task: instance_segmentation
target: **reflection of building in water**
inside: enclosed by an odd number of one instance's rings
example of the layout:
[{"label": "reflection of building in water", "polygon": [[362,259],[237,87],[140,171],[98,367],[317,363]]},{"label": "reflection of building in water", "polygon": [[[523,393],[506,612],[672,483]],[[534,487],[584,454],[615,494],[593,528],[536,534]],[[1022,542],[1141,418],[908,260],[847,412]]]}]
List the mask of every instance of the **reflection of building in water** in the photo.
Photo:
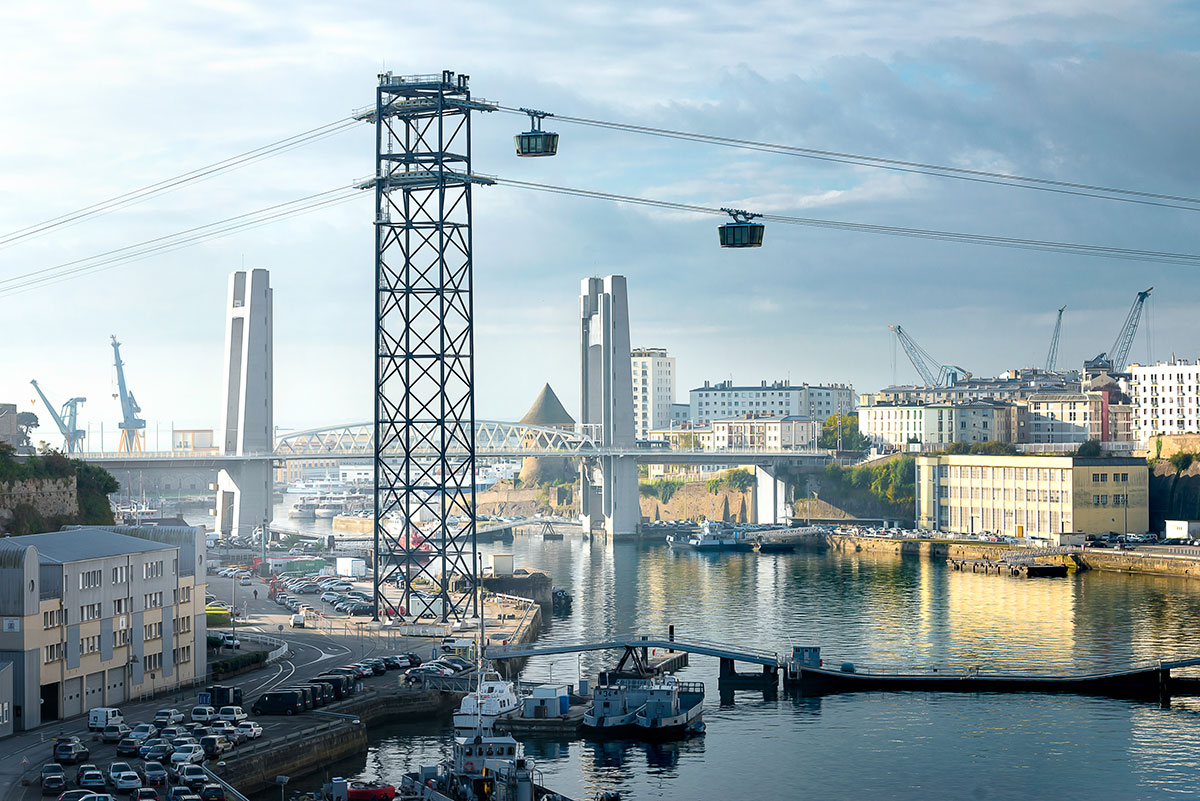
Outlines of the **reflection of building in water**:
[{"label": "reflection of building in water", "polygon": [[[945,626],[938,636],[948,662],[955,668],[977,666],[989,669],[1008,668],[1052,673],[1058,668],[1088,665],[1091,656],[1077,652],[1077,582],[1069,579],[1022,579],[945,570],[947,574],[945,597]],[[999,643],[1008,643],[1008,653],[998,652]]]}]

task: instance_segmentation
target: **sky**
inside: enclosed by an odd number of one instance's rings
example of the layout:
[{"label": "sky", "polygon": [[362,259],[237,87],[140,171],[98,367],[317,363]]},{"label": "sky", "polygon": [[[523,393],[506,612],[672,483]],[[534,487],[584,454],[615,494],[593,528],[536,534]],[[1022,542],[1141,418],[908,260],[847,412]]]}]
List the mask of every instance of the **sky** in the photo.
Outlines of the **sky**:
[{"label": "sky", "polygon": [[[564,115],[1190,197],[1199,183],[1200,3],[1084,0],[889,2],[883,0],[522,3],[142,2],[0,4],[0,241],[5,234],[335,120],[373,102],[377,73],[468,73],[475,96]],[[497,186],[474,191],[477,416],[517,420],[548,381],[572,413],[578,408],[578,297],[581,278],[614,273],[628,277],[633,346],[665,348],[678,359],[679,399],[706,380],[851,383],[860,393],[917,377],[886,326],[899,323],[936,358],[983,375],[1044,363],[1057,307],[1067,304],[1058,363],[1072,366],[1109,348],[1138,290],[1154,286],[1132,359],[1198,358],[1195,268],[771,224],[761,250],[719,249],[713,217]],[[268,268],[274,293],[275,423],[285,430],[371,419],[372,200],[368,195],[331,208],[20,293],[0,293],[0,399],[42,417],[35,439],[59,440],[29,381],[36,378],[54,403],[85,395],[80,418],[97,448],[102,422],[112,448],[118,418],[110,334],[120,338],[128,382],[147,418],[149,449],[172,428],[219,427],[225,292],[231,270]],[[715,207],[730,206],[774,214],[1195,254],[1200,212],[1015,189],[551,122],[562,139],[553,159],[516,159],[511,137],[529,124],[520,116],[492,112],[474,120],[475,170],[510,178]],[[373,131],[366,125],[119,210],[0,247],[0,281],[336,187],[373,173]]]}]

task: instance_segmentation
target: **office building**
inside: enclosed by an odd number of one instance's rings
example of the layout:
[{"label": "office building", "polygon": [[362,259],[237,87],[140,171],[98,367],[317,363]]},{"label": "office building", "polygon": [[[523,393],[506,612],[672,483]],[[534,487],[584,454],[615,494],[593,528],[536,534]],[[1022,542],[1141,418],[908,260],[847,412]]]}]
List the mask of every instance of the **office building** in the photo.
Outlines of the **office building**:
[{"label": "office building", "polygon": [[0,539],[0,665],[11,665],[12,719],[15,730],[29,730],[49,721],[81,715],[93,707],[118,705],[139,697],[190,686],[206,675],[205,536],[201,527],[78,527],[56,532]]},{"label": "office building", "polygon": [[635,439],[648,440],[648,432],[653,429],[669,427],[675,395],[675,358],[669,356],[664,348],[639,348],[631,350],[631,361],[634,413]]},{"label": "office building", "polygon": [[918,527],[937,531],[974,534],[987,533],[1017,537],[1038,537],[1060,542],[1070,542],[1072,534],[1139,533],[1148,530],[1148,466],[1143,458],[1083,458],[1071,456],[1033,456],[937,455],[917,457],[916,494]]}]

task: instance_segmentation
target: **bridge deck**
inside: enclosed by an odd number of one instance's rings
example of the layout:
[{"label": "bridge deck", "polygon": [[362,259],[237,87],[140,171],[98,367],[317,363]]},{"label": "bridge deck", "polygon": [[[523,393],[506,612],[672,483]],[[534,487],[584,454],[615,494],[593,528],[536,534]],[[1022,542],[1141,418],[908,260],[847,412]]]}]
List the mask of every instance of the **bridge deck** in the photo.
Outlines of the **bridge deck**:
[{"label": "bridge deck", "polygon": [[523,645],[503,647],[488,647],[485,655],[487,659],[497,660],[588,651],[611,650],[630,648],[649,648],[679,651],[780,668],[784,663],[777,652],[698,640],[671,639],[666,635],[618,635],[609,639],[566,643],[551,645]]}]

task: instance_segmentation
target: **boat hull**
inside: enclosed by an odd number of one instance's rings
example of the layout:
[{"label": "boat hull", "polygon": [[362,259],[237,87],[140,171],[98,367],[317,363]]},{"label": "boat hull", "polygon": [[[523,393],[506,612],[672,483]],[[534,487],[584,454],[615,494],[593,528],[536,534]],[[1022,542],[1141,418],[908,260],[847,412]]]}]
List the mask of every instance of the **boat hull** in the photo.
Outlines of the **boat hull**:
[{"label": "boat hull", "polygon": [[785,684],[800,688],[807,696],[859,691],[920,691],[986,693],[1064,693],[1140,699],[1157,699],[1169,691],[1170,671],[1153,668],[1098,674],[1067,676],[1031,676],[967,673],[923,674],[870,674],[809,667],[797,667],[789,671],[785,678]]}]

